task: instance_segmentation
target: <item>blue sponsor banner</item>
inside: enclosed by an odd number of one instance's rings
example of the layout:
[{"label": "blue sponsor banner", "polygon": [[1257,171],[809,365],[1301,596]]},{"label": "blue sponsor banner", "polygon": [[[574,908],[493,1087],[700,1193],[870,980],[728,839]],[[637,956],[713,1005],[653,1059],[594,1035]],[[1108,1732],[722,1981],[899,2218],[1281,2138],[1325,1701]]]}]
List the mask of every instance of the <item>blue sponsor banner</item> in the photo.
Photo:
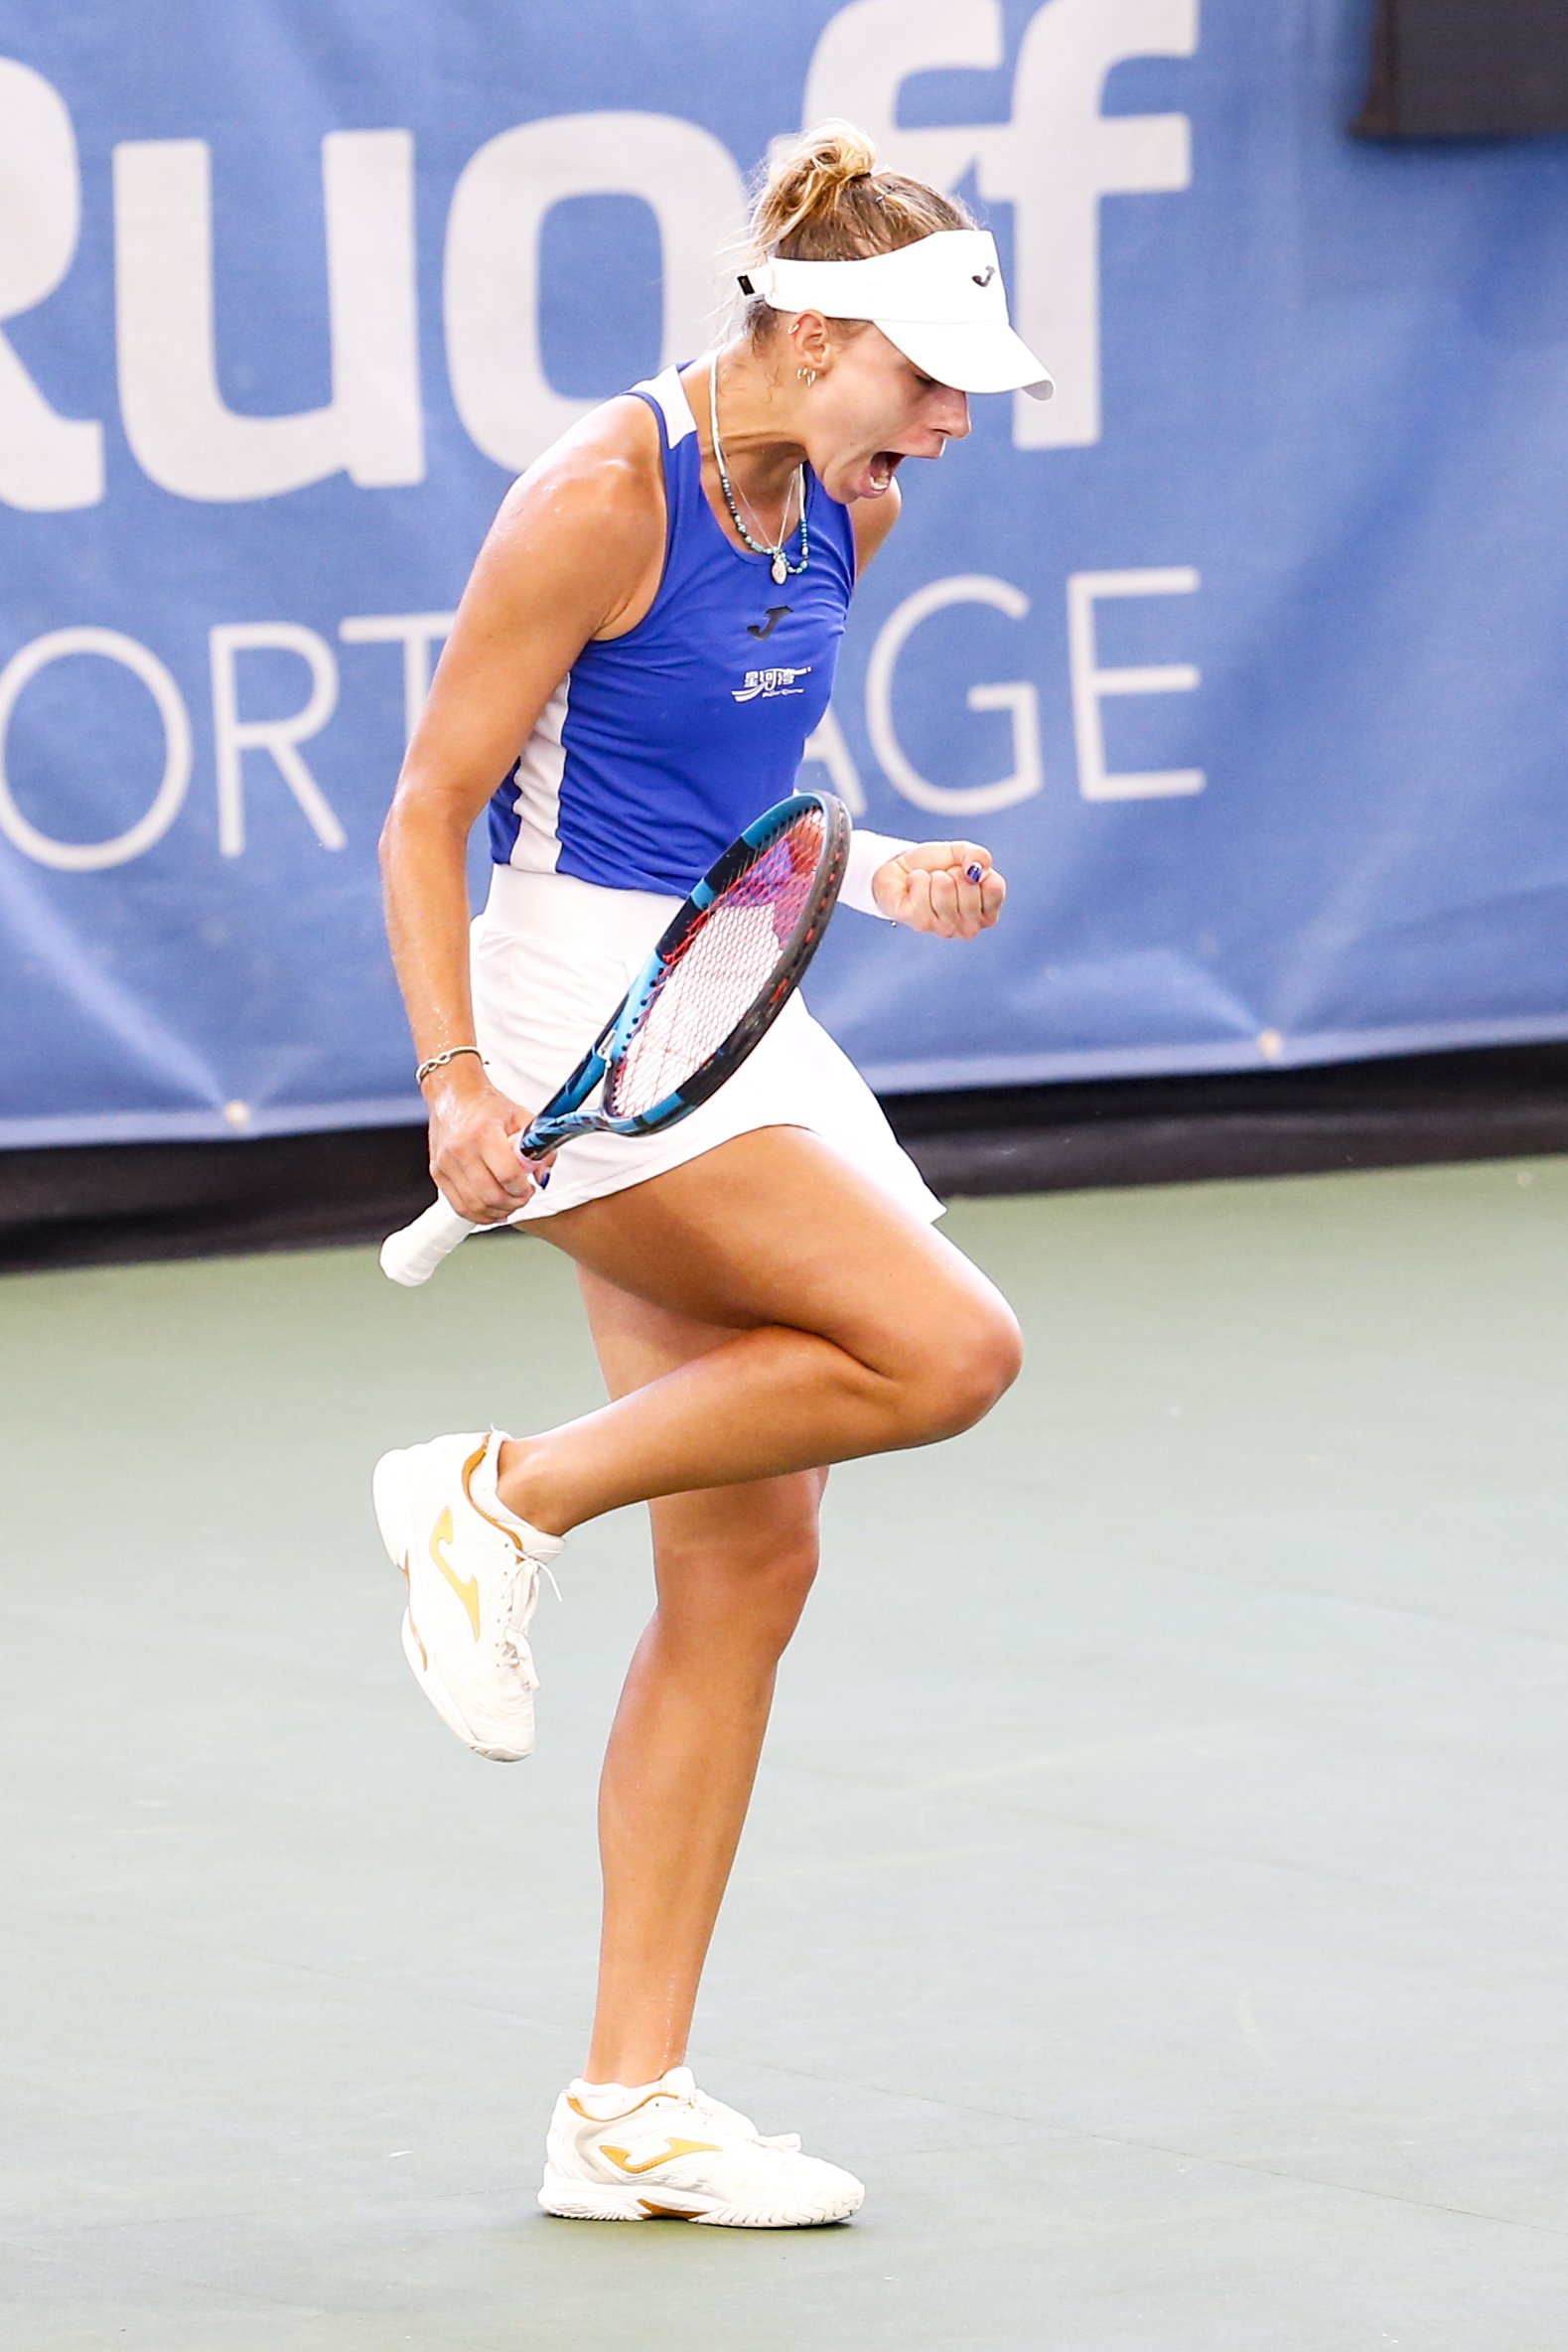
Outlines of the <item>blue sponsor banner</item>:
[{"label": "blue sponsor banner", "polygon": [[815,1007],[879,1085],[912,1089],[1255,1065],[1568,1034],[1568,827],[1564,821],[1568,602],[1558,507],[1568,464],[1560,290],[1568,280],[1568,154],[1561,141],[1388,150],[1350,141],[1366,29],[1360,0],[803,0],[763,20],[736,0],[545,0],[433,9],[402,0],[131,0],[40,10],[0,0],[0,1142],[17,1143],[277,1131],[417,1117],[407,1038],[381,933],[373,846],[404,742],[478,542],[509,478],[591,402],[711,340],[719,247],[770,139],[833,111],[867,127],[890,164],[962,191],[999,232],[1017,321],[1060,380],[1055,402],[978,400],[970,442],[905,474],[905,519],[858,595],[833,706],[805,769],[884,830],[984,839],[1012,884],[1002,928],[964,950],[842,916],[812,981]]}]

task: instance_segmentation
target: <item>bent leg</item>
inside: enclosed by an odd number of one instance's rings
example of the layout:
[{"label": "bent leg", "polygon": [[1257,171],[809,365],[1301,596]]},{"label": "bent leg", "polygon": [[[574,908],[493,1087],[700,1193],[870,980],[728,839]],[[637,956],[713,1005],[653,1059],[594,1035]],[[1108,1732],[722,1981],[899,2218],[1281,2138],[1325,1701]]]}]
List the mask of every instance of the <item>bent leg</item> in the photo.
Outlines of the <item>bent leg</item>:
[{"label": "bent leg", "polygon": [[[683,2060],[703,1962],[744,1822],[772,1700],[777,1662],[797,1621],[815,1569],[817,1507],[825,1475],[809,1471],[757,1484],[669,1496],[650,1505],[658,1604],[631,1665],[608,1747],[599,1797],[604,1905],[598,1999],[586,2074],[592,2081],[642,2084]],[[723,1346],[726,1332],[649,1305],[590,1271],[581,1281],[598,1355],[613,1397],[625,1396]]]},{"label": "bent leg", "polygon": [[746,1133],[641,1185],[543,1220],[537,1229],[606,1282],[677,1317],[730,1331],[731,1337],[592,1415],[501,1449],[499,1493],[510,1509],[551,1535],[630,1502],[792,1474],[857,1456],[928,1442],[973,1424],[1015,1378],[1021,1358],[1017,1323],[998,1292],[958,1251],[803,1128],[774,1127]]}]

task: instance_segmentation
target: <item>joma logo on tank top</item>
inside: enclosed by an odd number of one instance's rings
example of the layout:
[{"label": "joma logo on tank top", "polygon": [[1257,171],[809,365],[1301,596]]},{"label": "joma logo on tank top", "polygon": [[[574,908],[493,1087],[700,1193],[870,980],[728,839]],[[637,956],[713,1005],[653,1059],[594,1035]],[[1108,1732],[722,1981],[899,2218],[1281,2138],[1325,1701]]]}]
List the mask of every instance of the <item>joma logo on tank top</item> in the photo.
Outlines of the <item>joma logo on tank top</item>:
[{"label": "joma logo on tank top", "polygon": [[760,641],[767,639],[782,620],[789,616],[794,608],[787,606],[776,606],[767,608],[764,622],[747,624],[747,633]]},{"label": "joma logo on tank top", "polygon": [[796,667],[783,666],[747,670],[742,687],[731,689],[735,702],[747,702],[760,697],[769,698],[784,694],[799,694],[805,690],[794,681],[810,674],[811,664]]}]

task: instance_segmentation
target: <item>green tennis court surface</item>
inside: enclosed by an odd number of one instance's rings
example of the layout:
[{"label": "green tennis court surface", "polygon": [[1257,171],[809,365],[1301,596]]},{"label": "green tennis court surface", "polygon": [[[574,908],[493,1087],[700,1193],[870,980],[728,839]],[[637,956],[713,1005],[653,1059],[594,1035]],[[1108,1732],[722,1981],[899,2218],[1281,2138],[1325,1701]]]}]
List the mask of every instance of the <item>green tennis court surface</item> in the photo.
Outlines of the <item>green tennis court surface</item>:
[{"label": "green tennis court surface", "polygon": [[337,2352],[342,2348],[956,2352],[1557,2352],[1568,2280],[1568,2100],[1562,2026],[1568,1620],[1563,1490],[1568,1162],[962,1204],[949,1226],[1020,1306],[1033,1353],[1023,1384],[957,1446],[844,1469],[833,1480],[827,1566],[785,1670],[769,1756],[698,2018],[698,2080],[867,2179],[864,2215],[840,2231],[765,2234],[550,2223],[532,2208],[549,2102],[582,2060],[596,1933],[593,1782],[611,1705],[648,1594],[641,1517],[627,1514],[575,1538],[539,1616],[540,1754],[512,1770],[468,1757],[419,1699],[396,1648],[400,1590],[369,1523],[365,1479],[378,1449],[441,1428],[559,1419],[598,1397],[568,1270],[539,1243],[471,1242],[425,1293],[394,1292],[366,1250],[18,1277],[0,1286],[6,1547],[0,1842],[5,1858],[0,2342],[21,2352]]}]

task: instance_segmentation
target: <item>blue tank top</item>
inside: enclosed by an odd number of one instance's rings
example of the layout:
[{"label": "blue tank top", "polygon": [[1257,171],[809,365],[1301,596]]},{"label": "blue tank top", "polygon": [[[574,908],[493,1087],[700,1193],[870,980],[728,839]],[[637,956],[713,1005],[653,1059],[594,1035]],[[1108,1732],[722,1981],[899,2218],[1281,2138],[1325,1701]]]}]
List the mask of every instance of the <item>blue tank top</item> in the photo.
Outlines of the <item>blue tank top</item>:
[{"label": "blue tank top", "polygon": [[[826,711],[856,567],[850,516],[806,469],[807,568],[777,585],[768,559],[736,547],[722,530],[701,487],[699,436],[674,368],[633,389],[653,411],[659,428],[666,507],[665,564],[652,606],[638,626],[615,640],[587,644],[550,700],[510,774],[489,805],[493,861],[535,871],[559,871],[601,885],[684,895],[747,823],[792,791],[806,739]],[[785,548],[792,562],[800,559],[799,527]]]}]

